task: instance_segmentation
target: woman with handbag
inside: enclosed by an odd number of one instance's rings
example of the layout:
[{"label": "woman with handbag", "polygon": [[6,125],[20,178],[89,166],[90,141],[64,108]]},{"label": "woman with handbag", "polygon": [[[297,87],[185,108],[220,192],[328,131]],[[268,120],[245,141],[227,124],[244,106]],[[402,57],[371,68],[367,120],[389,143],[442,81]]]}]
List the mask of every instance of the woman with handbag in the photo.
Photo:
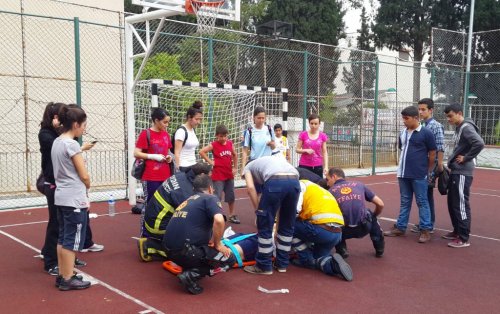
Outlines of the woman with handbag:
[{"label": "woman with handbag", "polygon": [[172,146],[171,140],[167,130],[170,121],[170,117],[167,111],[161,108],[154,108],[151,114],[152,127],[142,131],[139,135],[134,152],[134,158],[145,160],[144,171],[141,178],[143,186],[144,199],[145,197],[146,204],[159,186],[167,179],[171,176],[170,165],[172,158],[169,154],[169,150]]}]

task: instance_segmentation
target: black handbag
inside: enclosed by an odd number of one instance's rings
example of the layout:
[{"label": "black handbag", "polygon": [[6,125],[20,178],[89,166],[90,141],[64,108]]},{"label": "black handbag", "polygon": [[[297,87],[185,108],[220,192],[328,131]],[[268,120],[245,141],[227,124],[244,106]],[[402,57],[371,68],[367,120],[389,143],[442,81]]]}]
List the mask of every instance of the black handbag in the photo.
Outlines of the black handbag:
[{"label": "black handbag", "polygon": [[44,191],[45,181],[45,177],[43,175],[43,171],[38,177],[36,181],[36,187],[39,192],[43,194],[45,194]]},{"label": "black handbag", "polygon": [[450,174],[449,169],[445,167],[438,177],[438,190],[441,195],[447,195],[448,190],[449,178]]},{"label": "black handbag", "polygon": [[[145,169],[146,164],[144,159],[141,159],[137,158],[134,162],[133,167],[132,165],[131,175],[138,180],[141,180]],[[147,136],[147,142],[149,148],[150,136],[150,130],[148,129],[146,130]]]}]

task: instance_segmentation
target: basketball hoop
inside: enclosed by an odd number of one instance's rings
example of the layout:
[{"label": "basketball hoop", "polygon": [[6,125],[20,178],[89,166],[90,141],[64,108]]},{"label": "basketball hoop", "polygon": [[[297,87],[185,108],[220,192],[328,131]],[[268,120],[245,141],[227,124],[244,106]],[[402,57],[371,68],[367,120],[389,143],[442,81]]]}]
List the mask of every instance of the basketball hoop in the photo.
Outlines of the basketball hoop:
[{"label": "basketball hoop", "polygon": [[198,33],[203,34],[212,34],[214,31],[215,23],[219,10],[225,2],[224,0],[220,1],[208,0],[186,0],[185,8],[187,13],[196,14],[198,27],[197,28]]}]

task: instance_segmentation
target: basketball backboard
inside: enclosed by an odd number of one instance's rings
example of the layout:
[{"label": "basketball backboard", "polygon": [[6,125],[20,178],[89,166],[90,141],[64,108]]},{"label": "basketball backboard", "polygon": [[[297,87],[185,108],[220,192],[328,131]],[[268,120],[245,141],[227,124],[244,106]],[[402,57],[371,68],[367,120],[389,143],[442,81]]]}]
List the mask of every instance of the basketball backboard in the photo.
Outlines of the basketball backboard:
[{"label": "basketball backboard", "polygon": [[[146,7],[177,12],[180,14],[186,14],[185,4],[186,0],[132,0],[132,4],[141,6]],[[234,21],[240,21],[240,10],[241,0],[225,0],[225,2],[218,12],[217,17],[218,19],[222,19]]]}]

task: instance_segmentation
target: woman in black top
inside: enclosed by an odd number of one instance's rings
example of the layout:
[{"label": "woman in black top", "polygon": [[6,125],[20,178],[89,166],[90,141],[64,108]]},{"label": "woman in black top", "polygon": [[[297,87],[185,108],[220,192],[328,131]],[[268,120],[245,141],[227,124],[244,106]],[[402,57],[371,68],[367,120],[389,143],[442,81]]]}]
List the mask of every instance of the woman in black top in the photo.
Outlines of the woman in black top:
[{"label": "woman in black top", "polygon": [[60,109],[64,104],[51,102],[46,106],[41,124],[41,128],[38,135],[40,146],[42,165],[42,172],[45,180],[44,191],[47,201],[49,213],[49,218],[46,231],[46,235],[44,245],[41,252],[44,257],[44,269],[50,274],[55,276],[59,273],[57,267],[58,263],[56,247],[59,233],[59,225],[57,219],[57,208],[54,203],[55,183],[51,154],[52,145],[55,139],[59,136],[58,131],[60,124],[58,117],[58,113]]}]

